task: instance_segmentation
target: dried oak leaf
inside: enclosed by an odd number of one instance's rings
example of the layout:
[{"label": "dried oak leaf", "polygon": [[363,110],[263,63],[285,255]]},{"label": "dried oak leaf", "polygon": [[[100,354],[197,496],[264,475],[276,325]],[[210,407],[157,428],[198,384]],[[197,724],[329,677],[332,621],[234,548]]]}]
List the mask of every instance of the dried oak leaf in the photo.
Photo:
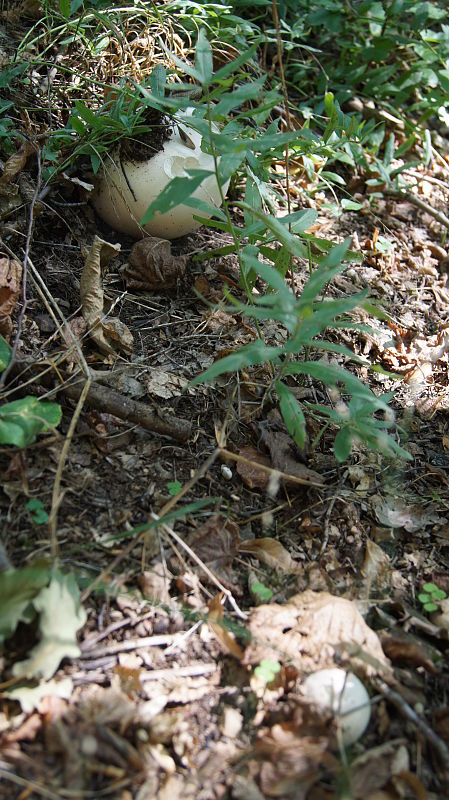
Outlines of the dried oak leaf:
[{"label": "dried oak leaf", "polygon": [[259,663],[262,659],[279,660],[290,663],[304,671],[309,671],[334,666],[335,656],[349,660],[353,666],[368,675],[390,672],[391,668],[382,648],[377,634],[369,628],[354,603],[347,599],[334,596],[327,592],[315,592],[307,590],[292,597],[288,603],[283,605],[274,603],[260,606],[253,610],[249,624],[252,640],[245,652],[244,663],[250,664]]},{"label": "dried oak leaf", "polygon": [[185,272],[188,257],[183,255],[173,256],[171,250],[171,243],[167,240],[156,237],[148,237],[135,243],[130,253],[128,262],[121,268],[121,273],[125,280],[128,289],[147,290],[155,290],[173,288]]},{"label": "dried oak leaf", "polygon": [[12,331],[12,322],[11,317],[20,294],[22,271],[22,266],[18,261],[6,257],[0,258],[0,334],[8,341]]}]

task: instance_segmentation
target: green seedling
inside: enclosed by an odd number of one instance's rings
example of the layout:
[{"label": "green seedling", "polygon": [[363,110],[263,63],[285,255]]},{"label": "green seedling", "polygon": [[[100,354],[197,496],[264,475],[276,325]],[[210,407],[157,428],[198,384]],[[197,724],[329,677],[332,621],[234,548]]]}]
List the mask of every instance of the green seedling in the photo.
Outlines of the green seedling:
[{"label": "green seedling", "polygon": [[166,485],[168,492],[171,496],[175,496],[179,494],[183,488],[182,484],[178,481],[171,481],[173,482],[168,482]]},{"label": "green seedling", "polygon": [[273,596],[273,591],[262,583],[257,580],[249,585],[250,592],[256,602],[261,604],[270,602]]},{"label": "green seedling", "polygon": [[37,498],[32,498],[26,503],[25,507],[29,512],[34,523],[40,525],[46,523],[48,520],[48,515],[41,500]]},{"label": "green seedling", "polygon": [[268,659],[263,659],[255,669],[253,673],[267,685],[272,684],[281,669],[281,666],[279,662]]},{"label": "green seedling", "polygon": [[431,613],[436,611],[439,609],[439,605],[442,600],[446,599],[447,596],[445,591],[441,589],[435,584],[430,582],[431,583],[424,583],[422,587],[423,591],[418,594],[418,599],[422,605],[424,612]]}]

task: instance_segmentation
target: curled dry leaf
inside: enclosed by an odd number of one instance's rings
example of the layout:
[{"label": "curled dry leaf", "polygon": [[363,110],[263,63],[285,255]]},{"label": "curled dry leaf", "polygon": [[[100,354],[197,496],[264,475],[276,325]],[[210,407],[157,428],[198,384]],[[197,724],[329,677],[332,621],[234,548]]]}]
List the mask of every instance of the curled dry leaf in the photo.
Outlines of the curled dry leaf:
[{"label": "curled dry leaf", "polygon": [[222,599],[222,593],[209,600],[209,611],[207,620],[212,631],[225,650],[240,661],[245,653],[237,642],[233,634],[226,626],[223,610]]},{"label": "curled dry leaf", "polygon": [[362,569],[362,573],[366,581],[367,587],[376,586],[380,588],[385,588],[390,586],[391,582],[391,565],[389,557],[380,546],[371,540],[367,538],[365,557]]},{"label": "curled dry leaf", "polygon": [[128,289],[155,290],[173,288],[186,271],[187,256],[173,256],[171,250],[171,243],[167,240],[156,237],[148,237],[135,243],[130,253],[129,260],[120,270],[126,282]]},{"label": "curled dry leaf", "polygon": [[129,354],[132,349],[132,336],[128,328],[116,318],[109,317],[105,320],[102,319],[103,315],[104,297],[102,279],[112,258],[117,255],[120,250],[120,245],[113,245],[96,236],[86,258],[81,278],[80,293],[83,316],[88,326],[91,337],[101,352],[109,354],[116,354],[116,350],[110,343],[110,339],[116,343],[119,348]]},{"label": "curled dry leaf", "polygon": [[18,261],[6,257],[0,258],[0,334],[8,341],[12,331],[12,322],[11,317],[20,294],[22,271],[22,266]]},{"label": "curled dry leaf", "polygon": [[22,143],[18,151],[10,156],[6,161],[2,176],[0,181],[4,184],[10,183],[16,175],[23,170],[30,155],[35,154],[36,152],[36,147],[29,141],[25,139]]},{"label": "curled dry leaf", "polygon": [[410,633],[398,630],[394,630],[390,632],[383,632],[380,636],[382,645],[384,652],[394,665],[401,667],[422,667],[429,673],[433,675],[437,673],[430,648],[425,649],[425,645]]},{"label": "curled dry leaf", "polygon": [[269,567],[273,569],[278,568],[286,572],[292,573],[297,572],[300,568],[280,542],[275,539],[268,537],[242,541],[239,548],[239,552],[249,554],[254,556]]},{"label": "curled dry leaf", "polygon": [[284,605],[274,603],[260,606],[253,611],[249,624],[252,640],[245,652],[244,662],[248,664],[260,663],[261,659],[281,660],[289,662],[301,670],[308,671],[334,666],[334,659],[346,657],[354,667],[368,675],[392,671],[383,651],[378,637],[366,624],[355,603],[332,595],[327,592],[315,592],[308,590],[294,596]]}]

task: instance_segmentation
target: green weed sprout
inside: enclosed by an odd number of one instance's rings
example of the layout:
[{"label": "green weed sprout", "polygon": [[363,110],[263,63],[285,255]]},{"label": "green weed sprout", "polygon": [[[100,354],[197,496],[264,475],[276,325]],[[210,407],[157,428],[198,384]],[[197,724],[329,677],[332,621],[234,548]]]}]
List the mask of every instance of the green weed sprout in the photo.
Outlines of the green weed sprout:
[{"label": "green weed sprout", "polygon": [[422,589],[424,590],[418,594],[418,599],[422,605],[424,612],[431,613],[438,610],[440,602],[447,598],[446,592],[438,587],[435,583],[430,582],[423,584]]}]

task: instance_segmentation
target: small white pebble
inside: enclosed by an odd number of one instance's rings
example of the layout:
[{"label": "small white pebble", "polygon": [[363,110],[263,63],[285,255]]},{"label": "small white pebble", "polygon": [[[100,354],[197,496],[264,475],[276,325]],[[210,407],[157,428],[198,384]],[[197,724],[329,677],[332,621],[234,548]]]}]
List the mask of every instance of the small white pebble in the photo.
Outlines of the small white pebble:
[{"label": "small white pebble", "polygon": [[221,473],[224,479],[228,481],[232,479],[233,475],[232,471],[226,464],[222,464],[221,467]]}]

